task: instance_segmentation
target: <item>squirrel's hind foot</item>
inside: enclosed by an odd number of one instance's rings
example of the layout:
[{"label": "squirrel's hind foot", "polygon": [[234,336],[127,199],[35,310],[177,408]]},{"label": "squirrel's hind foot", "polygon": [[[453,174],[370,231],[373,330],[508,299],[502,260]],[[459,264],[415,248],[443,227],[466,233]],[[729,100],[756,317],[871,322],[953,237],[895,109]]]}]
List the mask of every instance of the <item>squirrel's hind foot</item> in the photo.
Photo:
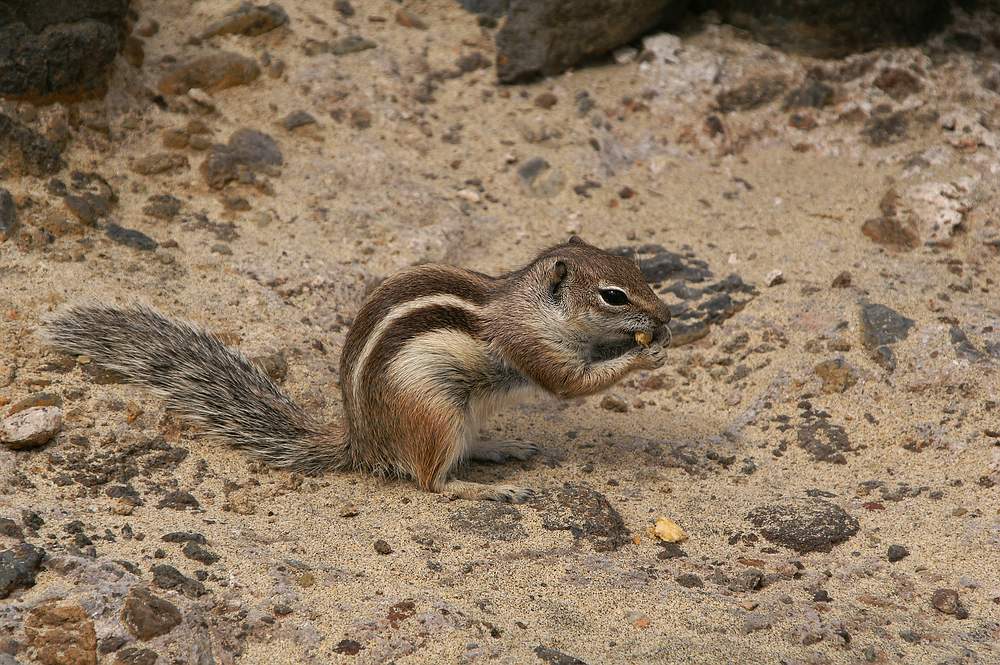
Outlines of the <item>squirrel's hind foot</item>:
[{"label": "squirrel's hind foot", "polygon": [[493,485],[457,480],[451,480],[441,489],[442,493],[449,494],[463,499],[496,501],[506,503],[525,503],[535,496],[535,491],[531,489],[508,485]]}]

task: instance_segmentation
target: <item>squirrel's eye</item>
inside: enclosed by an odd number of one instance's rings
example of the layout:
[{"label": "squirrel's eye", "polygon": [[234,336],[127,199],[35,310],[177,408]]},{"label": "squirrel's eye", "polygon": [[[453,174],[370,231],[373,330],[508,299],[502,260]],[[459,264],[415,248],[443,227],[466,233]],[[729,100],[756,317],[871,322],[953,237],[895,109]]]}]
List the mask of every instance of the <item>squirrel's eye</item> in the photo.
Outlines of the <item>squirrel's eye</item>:
[{"label": "squirrel's eye", "polygon": [[599,291],[601,299],[607,304],[613,306],[622,306],[628,304],[629,301],[627,296],[623,290],[611,288],[613,289],[602,289]]}]

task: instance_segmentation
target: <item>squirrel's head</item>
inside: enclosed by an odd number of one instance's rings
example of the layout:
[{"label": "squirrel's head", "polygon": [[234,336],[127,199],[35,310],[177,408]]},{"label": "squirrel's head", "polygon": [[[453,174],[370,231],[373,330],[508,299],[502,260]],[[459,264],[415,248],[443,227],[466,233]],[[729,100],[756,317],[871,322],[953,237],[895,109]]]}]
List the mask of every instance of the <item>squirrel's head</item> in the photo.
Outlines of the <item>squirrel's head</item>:
[{"label": "squirrel's head", "polygon": [[536,274],[544,283],[549,306],[558,313],[564,329],[596,357],[613,357],[636,345],[635,334],[643,331],[652,338],[662,339],[664,326],[670,321],[669,309],[645,282],[635,259],[614,255],[587,243],[575,235],[566,243],[545,250],[535,261]]}]

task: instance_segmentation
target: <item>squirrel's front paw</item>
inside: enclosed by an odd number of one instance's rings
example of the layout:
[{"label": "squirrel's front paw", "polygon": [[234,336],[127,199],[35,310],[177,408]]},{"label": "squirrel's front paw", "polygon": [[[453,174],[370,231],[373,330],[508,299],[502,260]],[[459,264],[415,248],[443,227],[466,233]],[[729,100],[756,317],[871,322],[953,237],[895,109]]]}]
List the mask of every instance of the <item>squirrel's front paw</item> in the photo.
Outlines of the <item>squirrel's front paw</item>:
[{"label": "squirrel's front paw", "polygon": [[665,347],[655,341],[654,343],[642,349],[639,355],[639,359],[640,367],[644,369],[657,369],[661,367],[665,364],[667,357],[667,351]]}]

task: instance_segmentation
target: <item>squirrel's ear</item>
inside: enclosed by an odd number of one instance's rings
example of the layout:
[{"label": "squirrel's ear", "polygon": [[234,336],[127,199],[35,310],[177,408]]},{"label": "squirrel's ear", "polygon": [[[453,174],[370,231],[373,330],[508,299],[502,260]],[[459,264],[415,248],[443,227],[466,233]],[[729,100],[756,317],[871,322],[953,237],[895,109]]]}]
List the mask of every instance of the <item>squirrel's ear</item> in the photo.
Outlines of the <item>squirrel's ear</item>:
[{"label": "squirrel's ear", "polygon": [[558,296],[560,289],[568,274],[568,268],[565,262],[557,259],[548,272],[547,276],[549,291],[554,297]]},{"label": "squirrel's ear", "polygon": [[586,244],[584,240],[577,235],[573,234],[568,240],[568,244],[582,245]]}]

